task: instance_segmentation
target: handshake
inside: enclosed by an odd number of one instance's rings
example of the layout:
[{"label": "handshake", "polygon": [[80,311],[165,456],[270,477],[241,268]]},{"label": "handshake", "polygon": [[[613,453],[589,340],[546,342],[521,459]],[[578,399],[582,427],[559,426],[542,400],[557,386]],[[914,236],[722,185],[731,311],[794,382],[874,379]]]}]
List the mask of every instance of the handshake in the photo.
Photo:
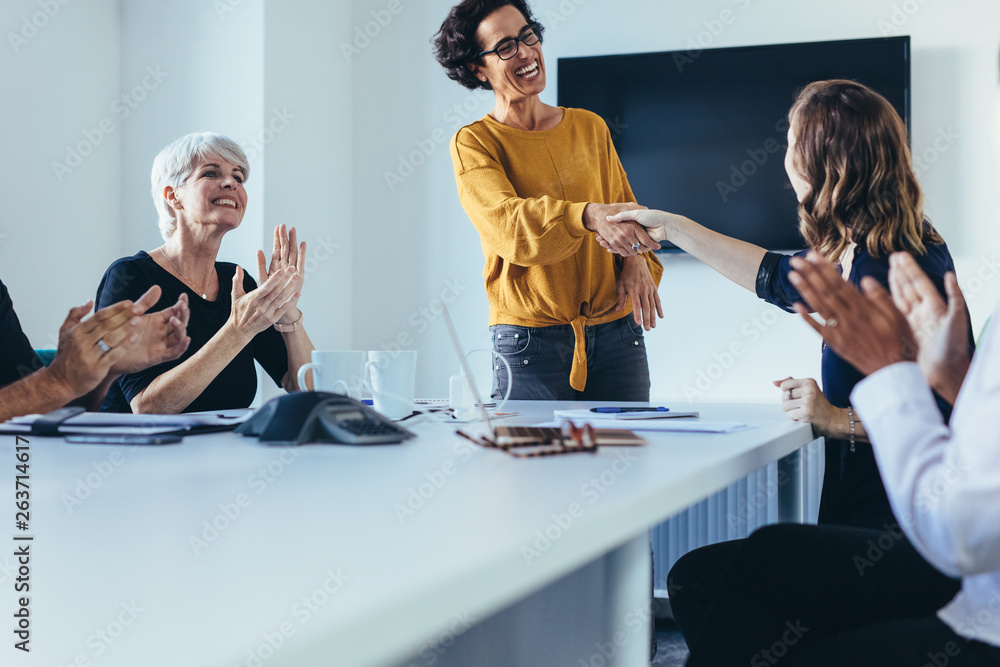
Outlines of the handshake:
[{"label": "handshake", "polygon": [[648,209],[635,203],[602,204],[590,203],[584,208],[583,219],[584,226],[589,230],[595,232],[597,241],[610,252],[626,257],[658,249],[661,241],[668,239],[668,228],[670,224],[681,217],[666,212]]}]

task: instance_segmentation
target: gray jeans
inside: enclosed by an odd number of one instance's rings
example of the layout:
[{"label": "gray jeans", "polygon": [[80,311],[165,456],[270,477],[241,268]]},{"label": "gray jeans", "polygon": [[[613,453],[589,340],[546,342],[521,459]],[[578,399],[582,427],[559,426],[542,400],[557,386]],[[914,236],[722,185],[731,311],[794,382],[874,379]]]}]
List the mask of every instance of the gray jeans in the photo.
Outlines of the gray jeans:
[{"label": "gray jeans", "polygon": [[[648,401],[650,386],[649,372],[642,327],[635,323],[631,314],[616,321],[585,327],[587,366],[587,383],[584,391],[575,391],[569,383],[575,340],[572,327],[568,325],[529,328],[515,325],[495,325],[491,327],[494,350],[502,355],[510,362],[513,380],[510,398],[516,400]],[[492,399],[501,400],[507,389],[507,372],[502,362],[494,361]]]}]

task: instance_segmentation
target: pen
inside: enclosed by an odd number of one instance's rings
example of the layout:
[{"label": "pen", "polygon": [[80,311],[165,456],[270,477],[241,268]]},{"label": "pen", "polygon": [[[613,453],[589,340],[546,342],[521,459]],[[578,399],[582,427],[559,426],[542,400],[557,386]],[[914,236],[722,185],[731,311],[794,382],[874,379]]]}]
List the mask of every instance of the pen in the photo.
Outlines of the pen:
[{"label": "pen", "polygon": [[592,412],[606,414],[610,414],[636,412],[669,412],[669,408],[659,406],[661,407],[597,407],[589,409]]}]

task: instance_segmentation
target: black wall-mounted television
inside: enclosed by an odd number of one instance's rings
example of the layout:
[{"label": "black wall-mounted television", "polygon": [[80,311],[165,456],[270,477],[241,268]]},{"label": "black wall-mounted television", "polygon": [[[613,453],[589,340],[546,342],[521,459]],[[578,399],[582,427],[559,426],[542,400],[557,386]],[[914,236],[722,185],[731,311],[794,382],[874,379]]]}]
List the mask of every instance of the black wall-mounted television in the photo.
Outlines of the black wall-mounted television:
[{"label": "black wall-mounted television", "polygon": [[[774,250],[793,250],[805,247],[797,228],[796,199],[784,170],[788,111],[798,91],[812,81],[837,78],[859,81],[884,95],[910,126],[910,37],[882,38],[669,52],[566,58],[558,59],[558,103],[562,106],[588,109],[605,118],[639,204],[685,215],[719,232]],[[665,242],[663,250],[678,249]]]}]

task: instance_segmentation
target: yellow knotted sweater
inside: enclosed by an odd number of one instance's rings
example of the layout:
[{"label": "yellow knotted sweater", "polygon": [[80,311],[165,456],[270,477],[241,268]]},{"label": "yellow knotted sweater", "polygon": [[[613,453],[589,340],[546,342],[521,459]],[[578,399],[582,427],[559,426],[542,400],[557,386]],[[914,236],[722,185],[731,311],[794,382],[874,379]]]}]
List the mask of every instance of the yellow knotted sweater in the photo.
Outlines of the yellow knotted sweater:
[{"label": "yellow knotted sweater", "polygon": [[[580,392],[586,385],[586,357],[583,327],[617,320],[633,312],[630,301],[623,312],[615,312],[617,279],[621,271],[622,258],[607,252],[583,224],[583,210],[588,203],[618,203],[635,201],[606,124],[598,115],[579,109],[566,109],[561,123],[548,131],[527,131],[505,126],[488,116],[460,129],[452,139],[451,152],[461,204],[479,233],[485,258],[484,279],[490,306],[490,324],[508,324],[532,327],[572,324],[576,339],[569,384]],[[645,255],[654,280],[659,284],[663,268],[653,254]]]}]

